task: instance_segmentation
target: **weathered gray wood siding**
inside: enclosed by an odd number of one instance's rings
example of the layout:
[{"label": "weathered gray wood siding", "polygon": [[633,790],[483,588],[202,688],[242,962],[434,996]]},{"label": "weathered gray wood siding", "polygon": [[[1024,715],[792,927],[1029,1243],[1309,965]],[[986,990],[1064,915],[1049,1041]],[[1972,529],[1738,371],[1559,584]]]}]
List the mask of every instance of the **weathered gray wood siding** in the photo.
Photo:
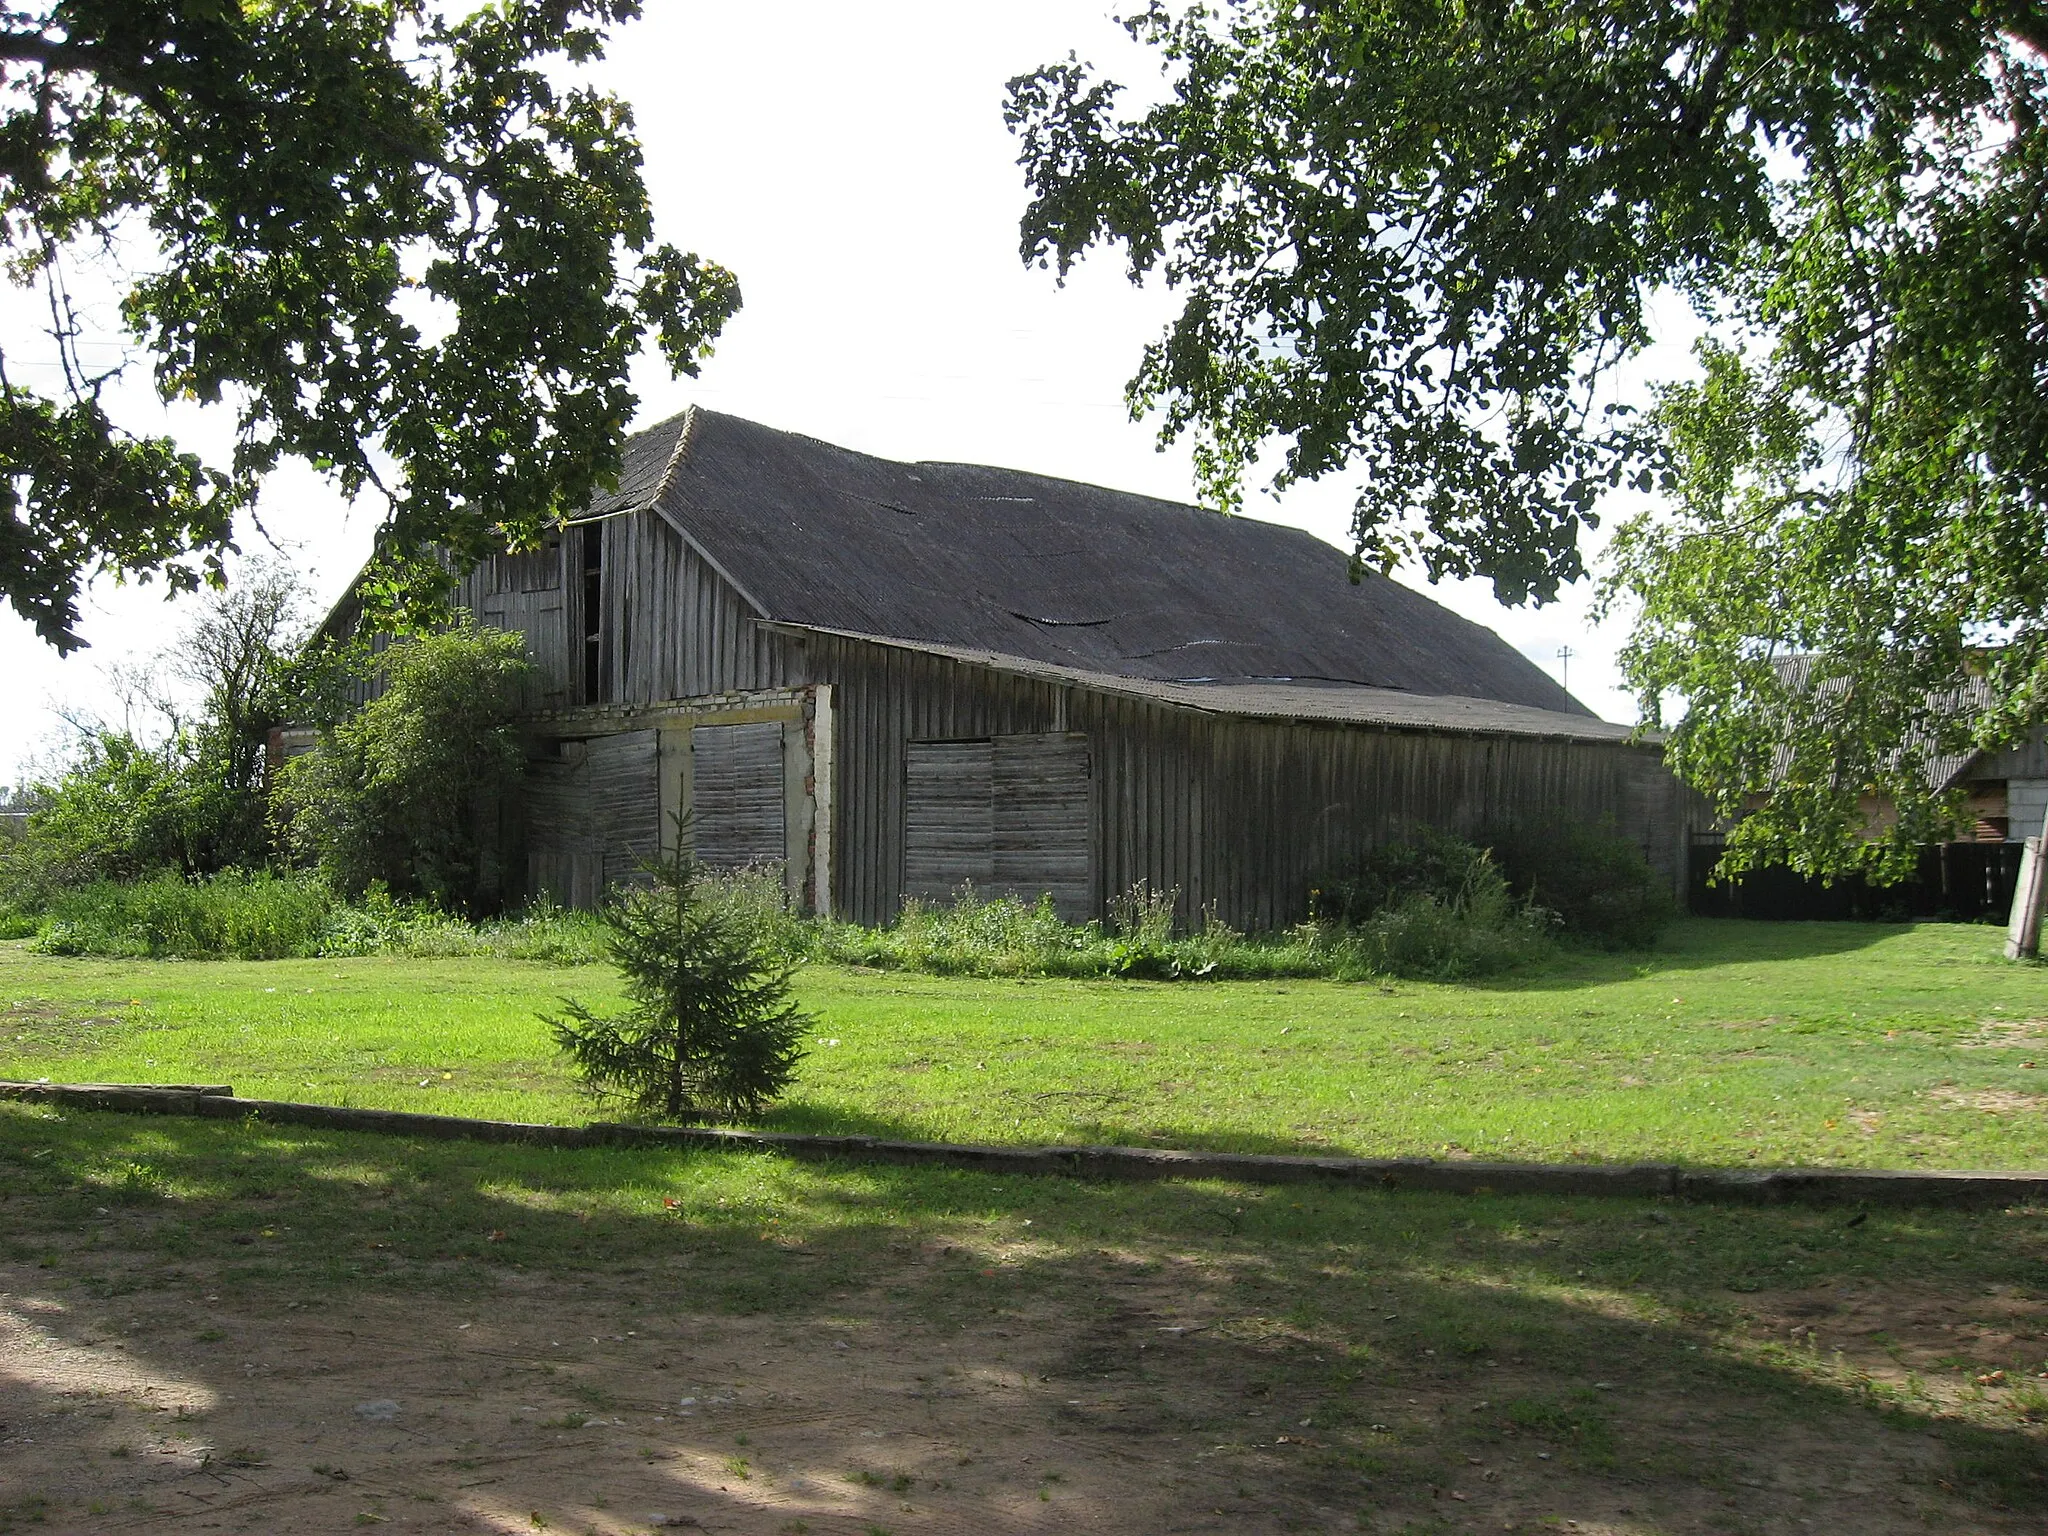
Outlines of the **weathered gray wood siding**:
[{"label": "weathered gray wood siding", "polygon": [[[464,578],[457,596],[485,620],[525,632],[537,664],[536,709],[568,711],[537,730],[554,737],[603,737],[621,726],[568,719],[597,709],[728,698],[736,707],[757,690],[831,684],[830,879],[834,912],[866,923],[892,921],[909,891],[933,894],[943,872],[906,848],[906,796],[913,743],[1054,739],[1087,771],[1055,788],[1004,779],[990,748],[990,883],[1043,884],[1069,913],[1094,915],[1138,881],[1177,891],[1184,919],[1208,909],[1242,929],[1272,928],[1303,916],[1310,879],[1419,824],[1473,832],[1490,822],[1561,812],[1596,820],[1612,817],[1676,884],[1692,807],[1655,748],[1210,715],[853,640],[814,635],[799,639],[762,629],[748,603],[657,514],[643,511],[588,526],[601,532],[604,630],[599,698],[589,698],[582,671],[583,591],[575,528],[553,553],[561,578],[554,588],[542,556],[488,560]],[[615,807],[568,803],[590,793],[591,778],[540,765],[529,823],[561,815],[561,837],[541,832],[532,873],[578,901],[646,841],[637,805],[631,832],[612,836]],[[785,775],[784,793],[812,805],[801,767]],[[1035,816],[1059,822],[1058,836],[1041,837],[1024,827]],[[994,825],[1008,803],[1011,834]],[[796,849],[792,880],[807,878]],[[1085,825],[1085,855],[1072,834]]]},{"label": "weathered gray wood siding", "polygon": [[612,885],[636,879],[640,866],[659,850],[660,826],[657,731],[642,729],[559,743],[559,753],[530,760],[523,792],[526,855],[525,890],[528,895],[546,894],[566,906],[593,908]]},{"label": "weathered gray wood siding", "polygon": [[993,767],[993,888],[1031,900],[1048,893],[1061,916],[1077,922],[1095,916],[1095,853],[1093,757],[1086,737],[1072,732],[996,737]]},{"label": "weathered gray wood siding", "polygon": [[608,613],[610,702],[633,704],[779,687],[793,681],[781,666],[781,651],[774,638],[758,629],[749,605],[676,532],[651,511],[608,519],[605,523],[604,588]]},{"label": "weathered gray wood siding", "polygon": [[995,875],[994,741],[989,738],[965,741],[911,742],[906,746],[902,894],[922,900],[940,901],[966,882],[986,891]]},{"label": "weathered gray wood siding", "polygon": [[2027,779],[2032,780],[2048,778],[2048,731],[2037,730],[2028,740],[2015,747],[2001,752],[1985,754],[1967,770],[1966,777],[1971,780]]},{"label": "weathered gray wood siding", "polygon": [[813,635],[802,642],[808,675],[835,685],[835,910],[860,922],[888,922],[900,908],[905,888],[906,767],[912,742],[967,741],[1035,733],[1085,735],[1092,767],[1092,911],[1140,880],[1179,891],[1182,916],[1194,919],[1206,905],[1235,927],[1268,928],[1300,919],[1312,877],[1417,824],[1474,832],[1490,821],[1561,812],[1596,820],[1610,816],[1676,884],[1686,830],[1680,790],[1653,747],[1263,721],[1193,712],[855,641]]},{"label": "weathered gray wood siding", "polygon": [[661,835],[659,782],[657,769],[658,733],[653,730],[638,730],[597,737],[586,743],[589,794],[597,834],[595,840],[604,887],[636,878],[642,865],[658,852]]},{"label": "weathered gray wood siding", "polygon": [[904,895],[941,901],[969,882],[984,893],[1016,895],[1029,902],[1049,894],[1061,916],[1080,921],[1095,915],[1093,785],[1087,739],[1065,733],[1034,733],[965,741],[911,742],[905,750]]},{"label": "weathered gray wood siding", "polygon": [[[644,511],[573,526],[538,553],[497,556],[481,562],[459,581],[454,599],[486,625],[524,633],[536,670],[531,707],[548,710],[590,704],[636,704],[782,686],[788,682],[774,638],[759,631],[747,603],[656,512]],[[586,690],[582,662],[586,618],[579,541],[591,532],[601,539],[602,637],[599,688],[594,698]]]},{"label": "weathered gray wood siding", "polygon": [[532,707],[552,710],[577,703],[576,649],[570,625],[579,608],[573,573],[567,572],[563,538],[555,535],[544,549],[525,554],[495,556],[477,565],[460,582],[455,600],[474,614],[481,625],[524,633],[535,669],[527,694]]},{"label": "weathered gray wood siding", "polygon": [[690,733],[692,760],[689,827],[696,859],[715,869],[787,861],[784,721],[725,725],[697,725]]}]

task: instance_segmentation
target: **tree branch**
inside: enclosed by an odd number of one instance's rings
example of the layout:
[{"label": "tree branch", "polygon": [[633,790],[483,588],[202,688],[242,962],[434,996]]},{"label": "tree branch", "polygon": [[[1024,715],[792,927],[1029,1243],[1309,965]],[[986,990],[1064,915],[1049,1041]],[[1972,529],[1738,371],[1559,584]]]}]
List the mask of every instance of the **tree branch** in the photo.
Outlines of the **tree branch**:
[{"label": "tree branch", "polygon": [[160,88],[142,72],[146,67],[141,60],[132,61],[132,65],[109,61],[102,49],[72,38],[53,38],[44,33],[0,32],[0,62],[11,61],[39,65],[50,73],[84,73],[103,84],[135,96],[166,118],[174,116],[172,104]]},{"label": "tree branch", "polygon": [[37,63],[52,67],[61,66],[63,51],[68,45],[65,41],[51,38],[41,33],[16,33],[0,32],[0,60]]}]

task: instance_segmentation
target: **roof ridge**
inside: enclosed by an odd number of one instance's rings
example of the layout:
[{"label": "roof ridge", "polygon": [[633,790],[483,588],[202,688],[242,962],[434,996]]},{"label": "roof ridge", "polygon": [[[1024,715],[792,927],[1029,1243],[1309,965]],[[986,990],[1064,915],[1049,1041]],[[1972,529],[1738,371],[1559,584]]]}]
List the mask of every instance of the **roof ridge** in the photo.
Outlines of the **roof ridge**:
[{"label": "roof ridge", "polygon": [[686,408],[677,434],[676,445],[647,504],[651,506],[663,500],[671,488],[678,471],[687,459],[695,436],[699,419],[699,407],[694,402]]}]

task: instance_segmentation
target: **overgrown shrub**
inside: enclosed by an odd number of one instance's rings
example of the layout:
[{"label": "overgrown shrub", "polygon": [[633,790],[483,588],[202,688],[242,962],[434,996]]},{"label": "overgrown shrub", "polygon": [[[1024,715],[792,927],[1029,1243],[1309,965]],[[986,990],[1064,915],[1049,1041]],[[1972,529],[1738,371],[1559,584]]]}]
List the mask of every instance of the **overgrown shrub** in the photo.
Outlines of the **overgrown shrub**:
[{"label": "overgrown shrub", "polygon": [[785,878],[785,867],[780,861],[767,861],[736,868],[715,870],[698,867],[697,892],[706,905],[723,911],[732,921],[753,934],[762,951],[792,962],[809,957],[813,951],[812,924],[789,906]]},{"label": "overgrown shrub", "polygon": [[17,923],[40,912],[53,894],[67,887],[108,880],[131,880],[169,869],[188,876],[209,875],[230,867],[259,868],[270,856],[264,801],[267,731],[287,719],[326,719],[343,681],[348,659],[329,649],[301,647],[305,590],[287,566],[257,563],[243,570],[228,589],[203,600],[170,648],[151,662],[122,674],[123,690],[136,717],[154,723],[153,729],[82,728],[75,759],[49,781],[25,789],[30,813],[21,836],[0,847],[0,901],[13,910]]},{"label": "overgrown shrub", "polygon": [[132,882],[99,881],[57,891],[41,913],[0,912],[0,938],[34,938],[34,947],[46,953],[124,958],[238,959],[255,960],[384,954],[408,957],[492,957],[564,965],[596,962],[606,956],[606,931],[600,917],[539,902],[515,915],[474,923],[421,904],[397,901],[378,888],[353,905],[344,901],[316,871],[281,875],[232,870],[194,880],[166,871]]},{"label": "overgrown shrub", "polygon": [[620,968],[632,1006],[621,1015],[601,1016],[566,998],[563,1015],[546,1019],[556,1040],[594,1095],[667,1120],[754,1117],[785,1089],[804,1053],[799,1042],[813,1021],[791,999],[790,965],[766,940],[758,918],[733,901],[708,900],[697,868],[679,852],[647,866],[649,885],[618,889],[603,910],[612,961]]},{"label": "overgrown shrub", "polygon": [[909,899],[893,929],[851,931],[856,943],[846,947],[864,952],[865,962],[942,974],[1000,976],[1100,974],[1100,960],[1085,954],[1088,936],[1061,921],[1048,897],[1029,905],[1010,895],[988,897],[967,884],[946,904]]},{"label": "overgrown shrub", "polygon": [[1313,978],[1356,980],[1387,975],[1449,980],[1493,973],[1542,960],[1551,952],[1550,915],[1514,902],[1497,872],[1481,859],[1484,876],[1452,902],[1422,892],[1401,898],[1357,924],[1312,921],[1278,932],[1247,937],[1206,913],[1200,929],[1179,935],[1173,931],[1174,893],[1139,886],[1113,903],[1111,925],[1062,923],[1047,898],[1030,906],[1010,896],[989,897],[964,886],[949,904],[909,901],[899,922],[885,929],[830,922],[807,924],[810,956],[838,963],[975,976],[1129,977],[1133,979],[1222,980]]},{"label": "overgrown shrub", "polygon": [[1111,937],[1107,968],[1112,974],[1137,978],[1162,978],[1176,975],[1182,966],[1174,944],[1175,911],[1179,894],[1178,889],[1155,890],[1142,880],[1109,902]]},{"label": "overgrown shrub", "polygon": [[383,887],[374,887],[357,902],[336,907],[321,937],[318,952],[322,957],[385,954],[417,958],[457,958],[490,957],[565,965],[597,962],[605,957],[607,931],[597,914],[569,911],[543,898],[517,913],[474,923],[425,904],[395,900]]},{"label": "overgrown shrub", "polygon": [[382,654],[386,690],[354,716],[324,734],[315,750],[285,764],[275,795],[277,821],[291,850],[321,867],[338,888],[354,897],[379,884],[396,895],[475,916],[496,912],[508,894],[502,822],[524,768],[524,753],[513,725],[528,664],[522,636],[465,623],[448,632],[401,641]]},{"label": "overgrown shrub", "polygon": [[1476,901],[1491,911],[1495,888],[1506,891],[1502,875],[1486,849],[1423,825],[1397,840],[1368,850],[1350,869],[1334,872],[1315,882],[1310,893],[1311,916],[1316,921],[1356,927],[1411,898],[1425,897],[1444,907],[1458,911]]},{"label": "overgrown shrub", "polygon": [[39,922],[34,947],[51,954],[151,958],[270,960],[318,954],[337,899],[325,882],[314,875],[282,876],[233,870],[194,880],[169,870],[136,881],[96,881],[52,893]]},{"label": "overgrown shrub", "polygon": [[1352,870],[1318,880],[1309,895],[1315,920],[1353,937],[1361,962],[1380,974],[1451,981],[1493,974],[1540,960],[1550,951],[1557,920],[1552,912],[1517,895],[1488,849],[1423,826],[1402,839],[1369,851]]},{"label": "overgrown shrub", "polygon": [[1679,912],[1668,882],[1655,873],[1639,847],[1609,823],[1597,825],[1566,817],[1516,824],[1489,837],[1499,865],[1518,897],[1556,912],[1566,933],[1609,948],[1649,948]]},{"label": "overgrown shrub", "polygon": [[85,737],[71,766],[54,782],[38,786],[21,836],[0,848],[0,899],[22,910],[38,910],[57,890],[92,881],[132,879],[162,869],[205,874],[221,867],[223,853],[242,850],[244,806],[234,787],[217,772],[218,762],[191,754],[183,737],[148,747],[126,732],[102,731]]},{"label": "overgrown shrub", "polygon": [[[878,929],[806,918],[789,911],[779,865],[693,875],[693,921],[782,969],[805,959],[951,975],[1200,980],[1421,978],[1453,982],[1539,962],[1551,952],[1552,915],[1514,899],[1490,861],[1446,858],[1439,866],[1462,871],[1450,898],[1412,887],[1357,923],[1306,922],[1280,932],[1246,936],[1207,914],[1194,932],[1173,931],[1174,894],[1139,886],[1114,903],[1111,923],[1066,924],[1047,898],[1032,904],[963,887],[950,903],[910,902],[896,925]],[[99,882],[64,893],[40,920],[0,910],[0,938],[37,933],[39,947],[67,954],[251,959],[324,956],[491,957],[571,965],[615,957],[618,936],[604,917],[537,902],[516,914],[474,921],[374,885],[350,902],[315,872],[285,877],[231,873],[192,881],[168,873],[129,883]]]},{"label": "overgrown shrub", "polygon": [[1373,973],[1405,978],[1456,981],[1497,974],[1538,962],[1552,953],[1554,918],[1542,909],[1515,902],[1502,884],[1459,906],[1424,893],[1403,897],[1349,932],[1365,969]]},{"label": "overgrown shrub", "polygon": [[36,911],[54,890],[85,881],[131,877],[147,869],[178,864],[178,841],[169,812],[175,798],[175,781],[164,755],[144,748],[126,733],[104,732],[89,735],[80,746],[79,756],[56,783],[36,785],[21,836],[0,853],[0,894],[13,906]]}]

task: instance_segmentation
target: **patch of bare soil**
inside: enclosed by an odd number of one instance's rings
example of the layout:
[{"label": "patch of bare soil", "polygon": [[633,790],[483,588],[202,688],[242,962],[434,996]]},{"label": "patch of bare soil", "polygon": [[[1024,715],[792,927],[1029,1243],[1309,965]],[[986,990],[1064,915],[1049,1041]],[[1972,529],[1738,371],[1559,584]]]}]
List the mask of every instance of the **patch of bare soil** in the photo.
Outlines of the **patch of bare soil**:
[{"label": "patch of bare soil", "polygon": [[55,1051],[71,1051],[90,1047],[95,1041],[126,1028],[122,1014],[129,1005],[117,1000],[104,1000],[94,1004],[68,1005],[37,997],[15,998],[0,1008],[0,1062],[15,1057],[34,1058]]},{"label": "patch of bare soil", "polygon": [[[904,1321],[882,1287],[797,1318],[731,1316],[693,1305],[686,1274],[560,1280],[504,1272],[465,1295],[209,1288],[189,1275],[94,1300],[27,1265],[0,1265],[0,1531],[356,1532],[372,1526],[446,1532],[645,1532],[656,1529],[822,1536],[1056,1532],[1553,1531],[1619,1536],[1664,1532],[2039,1532],[2039,1518],[1968,1507],[1938,1485],[1947,1455],[1935,1440],[1841,1408],[1762,1423],[1739,1391],[1709,1377],[1591,1383],[1562,1397],[1554,1374],[1513,1358],[1445,1369],[1426,1356],[1348,1375],[1334,1392],[1329,1363],[1293,1323],[1231,1311],[1228,1289],[1198,1265],[1168,1265],[1147,1275],[1106,1278],[1088,1300],[966,1324]],[[1974,1303],[1906,1291],[1748,1297],[1743,1348],[1838,1349],[1897,1377],[1959,1352],[1989,1364],[2044,1327],[2042,1303],[1995,1295]],[[1582,1432],[1622,1418],[1659,1452],[1618,1465]]]},{"label": "patch of bare soil", "polygon": [[1937,1411],[1990,1405],[2015,1423],[2048,1423],[2048,1301],[2001,1287],[1972,1298],[1903,1280],[1883,1287],[1824,1289],[1751,1298],[1748,1338],[1757,1345],[1840,1359],[1842,1365],[1921,1408]]},{"label": "patch of bare soil", "polygon": [[1988,1113],[2001,1114],[2036,1112],[2048,1106],[2048,1095],[2029,1094],[2005,1090],[1964,1090],[1942,1085],[1929,1091],[1928,1096],[1953,1107],[1973,1109]]},{"label": "patch of bare soil", "polygon": [[1991,1019],[1982,1021],[1976,1037],[1959,1043],[1961,1049],[2029,1049],[2048,1043],[2048,1019],[2011,1020]]}]

